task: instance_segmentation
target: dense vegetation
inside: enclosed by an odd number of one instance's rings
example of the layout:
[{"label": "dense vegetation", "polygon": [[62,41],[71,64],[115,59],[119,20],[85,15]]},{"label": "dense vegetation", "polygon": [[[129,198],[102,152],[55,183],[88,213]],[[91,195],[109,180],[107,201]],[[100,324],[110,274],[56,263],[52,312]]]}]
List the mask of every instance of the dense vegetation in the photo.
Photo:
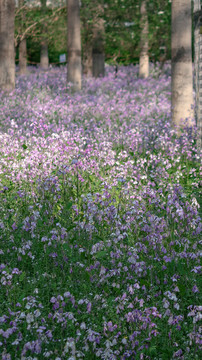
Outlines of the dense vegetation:
[{"label": "dense vegetation", "polygon": [[0,279],[0,347],[3,360],[18,360],[115,359],[178,359],[192,360],[201,358],[201,332],[199,324],[201,317],[201,279],[200,250],[201,227],[199,201],[200,179],[200,168],[196,149],[195,130],[184,129],[178,139],[170,123],[171,112],[170,105],[170,68],[168,64],[163,73],[151,66],[151,76],[146,80],[138,79],[138,66],[121,67],[116,75],[112,67],[108,67],[106,77],[102,79],[84,80],[82,92],[72,93],[70,86],[66,84],[66,68],[54,69],[44,73],[32,68],[28,76],[17,77],[16,90],[9,96],[1,93],[0,119]]},{"label": "dense vegetation", "polygon": [[[140,24],[140,4],[139,0],[112,0],[105,0],[105,12],[104,16],[105,22],[105,48],[106,60],[110,63],[131,64],[137,63],[139,58]],[[22,34],[31,26],[35,23],[37,24],[27,32],[28,56],[28,61],[40,63],[40,50],[41,28],[46,21],[47,31],[46,35],[49,43],[49,53],[50,63],[55,63],[59,62],[59,55],[67,52],[67,19],[66,6],[57,8],[48,8],[45,17],[40,8],[23,8],[21,12],[16,8],[15,29],[15,37],[19,39]],[[165,52],[165,57],[169,60],[171,55],[170,51],[171,33],[170,29],[171,19],[171,2],[164,0],[154,0],[148,3],[149,31],[149,54],[152,61],[158,61]],[[90,0],[82,0],[81,12],[82,38],[83,51],[85,51],[88,42],[91,41],[93,21],[96,15],[97,7],[94,5],[97,3]],[[26,11],[26,17],[22,22],[22,16]],[[18,59],[18,48],[17,50],[16,59]]]}]

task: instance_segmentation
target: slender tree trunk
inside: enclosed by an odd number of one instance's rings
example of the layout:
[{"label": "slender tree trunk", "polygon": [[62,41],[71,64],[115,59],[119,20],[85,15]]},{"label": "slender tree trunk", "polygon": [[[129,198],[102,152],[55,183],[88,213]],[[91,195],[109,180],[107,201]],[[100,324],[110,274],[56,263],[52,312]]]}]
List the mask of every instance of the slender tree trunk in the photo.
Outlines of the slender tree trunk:
[{"label": "slender tree trunk", "polygon": [[86,75],[87,78],[89,78],[93,76],[93,62],[92,49],[92,45],[90,45],[86,44],[86,46],[85,50],[83,54],[83,74]]},{"label": "slender tree trunk", "polygon": [[40,67],[45,70],[47,70],[49,66],[49,62],[48,49],[48,45],[46,40],[44,40],[42,41],[41,42],[40,59]]},{"label": "slender tree trunk", "polygon": [[199,157],[200,159],[200,155],[202,148],[202,45],[201,47],[202,41],[201,20],[202,14],[202,10],[200,6],[200,3],[195,3],[194,12],[194,49],[195,53],[194,58],[195,80],[196,96],[196,112],[197,134],[197,146]]},{"label": "slender tree trunk", "polygon": [[74,91],[80,90],[82,85],[81,76],[82,71],[81,60],[81,46],[80,23],[80,13],[79,0],[67,0],[67,11],[68,33],[68,53],[67,76],[67,81],[72,83]]},{"label": "slender tree trunk", "polygon": [[16,59],[16,46],[14,44],[14,59]]},{"label": "slender tree trunk", "polygon": [[[27,73],[27,45],[26,38],[24,38],[24,39],[20,41],[19,46],[19,73],[22,75]],[[23,33],[25,26],[24,21],[25,23],[25,13],[23,8],[21,16],[21,29]],[[19,0],[19,7],[22,8],[25,4],[25,0]]]},{"label": "slender tree trunk", "polygon": [[194,116],[193,105],[193,88],[192,65],[192,27],[191,4],[191,0],[172,0],[172,20],[171,53],[171,83],[172,93],[171,97],[172,109],[172,122],[173,126],[177,126],[178,135],[180,135],[180,129],[183,125],[183,121],[187,120],[187,125],[191,127]]},{"label": "slender tree trunk", "polygon": [[27,73],[27,45],[26,38],[22,40],[19,45],[19,73],[22,75]]},{"label": "slender tree trunk", "polygon": [[[47,29],[46,30],[46,26],[44,23],[42,30],[42,39],[41,43],[40,58],[40,67],[45,70],[47,70],[49,66],[48,46],[48,42],[46,37],[46,33]],[[46,9],[46,6],[47,0],[41,0],[41,10],[44,15],[45,15],[47,7]]]},{"label": "slender tree trunk", "polygon": [[104,21],[103,17],[104,13],[104,3],[102,0],[101,2],[97,7],[97,17],[96,21],[94,25],[93,34],[93,76],[97,78],[101,76],[104,77],[105,73],[105,62],[104,41],[104,36],[105,32],[104,25]]},{"label": "slender tree trunk", "polygon": [[146,0],[142,0],[141,3],[140,11],[141,15],[141,30],[140,49],[139,68],[139,77],[143,78],[147,78],[149,75],[149,57],[148,52],[149,48],[148,43],[148,19],[146,5]]},{"label": "slender tree trunk", "polygon": [[15,64],[14,43],[14,29],[15,7],[15,0],[0,0],[0,89],[7,91],[12,91],[15,87]]}]

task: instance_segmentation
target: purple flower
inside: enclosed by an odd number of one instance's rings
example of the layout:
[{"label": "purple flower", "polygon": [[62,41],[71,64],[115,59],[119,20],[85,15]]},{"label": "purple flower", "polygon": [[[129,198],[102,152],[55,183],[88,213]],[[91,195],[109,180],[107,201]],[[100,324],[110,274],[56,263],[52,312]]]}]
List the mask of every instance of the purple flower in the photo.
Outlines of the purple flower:
[{"label": "purple flower", "polygon": [[174,353],[173,356],[174,357],[176,358],[181,356],[183,353],[184,352],[180,349]]},{"label": "purple flower", "polygon": [[59,309],[59,302],[55,302],[53,305],[53,310],[55,310]]},{"label": "purple flower", "polygon": [[17,228],[15,221],[12,225],[12,229],[14,230],[18,229]]},{"label": "purple flower", "polygon": [[55,297],[52,297],[50,300],[50,302],[54,304],[57,300]]},{"label": "purple flower", "polygon": [[198,287],[195,285],[194,285],[192,289],[193,294],[194,293],[198,293],[199,291]]},{"label": "purple flower", "polygon": [[169,257],[165,256],[163,258],[166,263],[171,262],[173,260]]},{"label": "purple flower", "polygon": [[87,305],[87,312],[90,313],[91,311],[92,305],[90,301]]},{"label": "purple flower", "polygon": [[53,336],[51,330],[47,330],[45,334],[48,338],[52,339]]}]

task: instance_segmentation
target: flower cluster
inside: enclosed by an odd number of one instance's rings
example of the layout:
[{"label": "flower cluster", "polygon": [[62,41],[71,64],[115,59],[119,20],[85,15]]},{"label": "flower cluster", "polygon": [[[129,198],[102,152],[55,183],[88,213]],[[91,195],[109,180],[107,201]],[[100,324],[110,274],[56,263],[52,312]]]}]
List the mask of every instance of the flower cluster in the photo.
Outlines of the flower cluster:
[{"label": "flower cluster", "polygon": [[107,67],[105,78],[83,79],[83,90],[75,94],[66,83],[66,72],[64,68],[53,69],[45,73],[32,68],[29,75],[17,77],[16,90],[9,96],[1,92],[0,107],[0,281],[0,360],[67,360],[99,358],[104,360],[147,359],[199,359],[202,346],[200,321],[201,317],[201,291],[200,287],[201,265],[201,223],[199,198],[201,171],[196,143],[196,127],[182,129],[180,139],[171,125],[171,111],[170,102],[171,90],[170,65],[165,65],[165,72],[161,73],[151,66],[151,76],[147,79],[138,79],[138,66],[120,67],[116,77],[112,67]]}]

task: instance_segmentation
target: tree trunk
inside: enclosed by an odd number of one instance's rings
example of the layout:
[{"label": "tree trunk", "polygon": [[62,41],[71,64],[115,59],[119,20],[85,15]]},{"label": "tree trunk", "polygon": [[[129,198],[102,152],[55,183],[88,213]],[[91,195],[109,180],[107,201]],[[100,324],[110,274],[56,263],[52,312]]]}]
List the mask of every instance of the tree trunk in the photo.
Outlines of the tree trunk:
[{"label": "tree trunk", "polygon": [[195,2],[194,11],[194,49],[195,53],[194,58],[195,80],[196,96],[196,113],[197,135],[197,146],[199,157],[200,160],[200,153],[202,149],[202,45],[201,47],[202,41],[202,33],[201,29],[202,21],[202,10],[200,4],[200,3]]},{"label": "tree trunk", "polygon": [[73,83],[73,89],[76,91],[81,89],[82,82],[81,79],[82,68],[81,63],[81,46],[80,23],[80,15],[79,0],[67,0],[67,10],[68,32],[68,53],[67,76],[67,81]]},{"label": "tree trunk", "polygon": [[26,38],[22,40],[19,45],[19,72],[22,76],[23,75],[27,73],[27,47]]},{"label": "tree trunk", "polygon": [[14,43],[14,29],[15,7],[15,0],[0,0],[0,89],[7,91],[12,91],[15,87],[15,64]]},{"label": "tree trunk", "polygon": [[86,75],[87,78],[89,78],[93,76],[93,62],[92,49],[92,45],[90,45],[86,44],[86,48],[83,54],[83,74]]},{"label": "tree trunk", "polygon": [[180,136],[180,129],[183,125],[183,121],[187,120],[187,125],[192,126],[194,117],[193,104],[193,88],[192,65],[192,27],[191,4],[191,0],[172,0],[172,19],[171,42],[171,85],[172,93],[171,97],[172,109],[172,125],[177,127],[177,132]]},{"label": "tree trunk", "polygon": [[48,45],[46,41],[47,40],[45,40],[41,42],[40,59],[40,67],[45,70],[47,70],[49,66],[49,62],[48,49]]},{"label": "tree trunk", "polygon": [[[24,38],[24,39],[20,41],[19,46],[19,74],[21,74],[22,75],[27,73],[27,45],[26,38]],[[24,10],[22,10],[21,19],[21,30],[23,34],[25,23],[25,14]],[[25,0],[19,0],[19,8],[22,8],[25,4]]]},{"label": "tree trunk", "polygon": [[104,41],[104,33],[105,35],[104,22],[103,16],[104,14],[104,5],[103,0],[97,7],[98,11],[97,12],[97,16],[96,20],[94,24],[93,35],[93,77],[100,77],[100,76],[104,77],[105,73],[105,62]]},{"label": "tree trunk", "polygon": [[[45,70],[47,70],[49,66],[48,46],[48,42],[46,36],[47,29],[46,28],[46,24],[44,24],[42,28],[42,39],[41,43],[40,58],[40,67]],[[46,11],[46,4],[47,0],[41,0],[41,10],[43,15],[45,15]]]},{"label": "tree trunk", "polygon": [[139,77],[143,78],[147,78],[149,75],[149,57],[148,52],[149,48],[148,43],[148,19],[146,5],[146,0],[142,0],[140,9],[141,17],[141,29],[140,48],[139,68]]}]

